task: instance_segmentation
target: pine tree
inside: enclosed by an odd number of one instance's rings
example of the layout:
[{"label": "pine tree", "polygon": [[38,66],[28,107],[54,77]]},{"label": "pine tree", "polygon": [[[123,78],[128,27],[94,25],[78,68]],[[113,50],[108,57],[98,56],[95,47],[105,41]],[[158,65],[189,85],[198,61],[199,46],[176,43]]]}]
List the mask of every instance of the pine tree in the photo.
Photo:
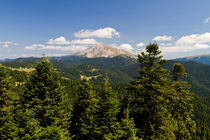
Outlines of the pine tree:
[{"label": "pine tree", "polygon": [[14,119],[15,114],[14,113],[15,108],[14,105],[16,96],[15,95],[11,90],[12,83],[11,78],[6,71],[6,68],[2,65],[0,63],[0,135],[1,139],[12,139],[16,137],[17,137],[17,128]]},{"label": "pine tree", "polygon": [[[52,65],[49,61],[48,58],[43,58],[40,62],[36,64],[35,71],[33,71],[26,85],[25,91],[21,98],[21,103],[24,110],[23,112],[27,112],[28,116],[21,121],[25,121],[25,126],[23,126],[25,129],[23,133],[29,133],[30,137],[33,137],[33,135],[37,135],[35,132],[35,130],[42,130],[43,132],[41,136],[40,134],[40,138],[49,138],[50,134],[53,138],[56,133],[52,131],[60,129],[61,130],[59,134],[58,135],[58,132],[56,137],[61,137],[59,136],[66,134],[67,136],[66,128],[63,128],[62,126],[64,122],[63,121],[67,119],[62,117],[66,116],[61,113],[63,113],[62,96],[64,96],[64,94],[62,90],[62,87],[59,81],[59,77],[58,72],[54,69]],[[31,122],[35,122],[33,124],[29,123]],[[32,126],[31,128],[26,125]],[[31,132],[32,127],[34,129]],[[48,134],[50,133],[48,132],[52,132],[54,133]]]},{"label": "pine tree", "polygon": [[119,134],[120,127],[116,117],[118,112],[119,112],[119,101],[117,97],[115,92],[112,91],[112,88],[108,81],[108,77],[106,77],[104,83],[102,92],[100,98],[99,105],[98,120],[98,129],[99,139],[105,140],[106,139],[117,139],[119,136],[118,132]]},{"label": "pine tree", "polygon": [[174,89],[173,93],[174,97],[172,99],[172,105],[171,107],[173,116],[177,122],[178,129],[179,130],[175,131],[176,138],[180,140],[191,139],[195,136],[196,130],[196,125],[194,120],[192,120],[193,114],[193,103],[192,105],[193,98],[193,94],[189,91],[190,85],[185,81],[183,81],[184,79],[187,75],[186,73],[183,65],[179,63],[174,63],[173,66],[173,70],[172,75],[173,79],[172,88],[170,89]]},{"label": "pine tree", "polygon": [[170,81],[168,78],[169,74],[168,70],[161,68],[166,62],[166,60],[161,59],[162,57],[158,46],[155,42],[154,44],[149,44],[146,48],[146,52],[142,52],[138,56],[137,62],[138,61],[140,65],[140,69],[139,71],[140,75],[137,81],[133,82],[132,83],[137,95],[136,96],[136,105],[137,103],[136,110],[135,121],[137,128],[141,131],[137,134],[144,139],[175,139],[174,132],[177,128],[169,110],[168,109],[170,102],[168,98],[170,91]]},{"label": "pine tree", "polygon": [[74,104],[73,109],[73,115],[71,121],[70,131],[74,138],[74,139],[79,140],[90,140],[95,138],[95,130],[96,126],[95,119],[94,117],[97,110],[97,100],[95,97],[95,93],[94,93],[91,85],[90,84],[87,79],[83,79],[81,82],[79,87],[77,91],[78,99]]},{"label": "pine tree", "polygon": [[122,118],[121,125],[121,135],[119,139],[120,140],[138,140],[138,137],[136,136],[137,130],[135,127],[135,124],[133,118],[130,118],[130,105],[131,99],[128,94],[125,98],[124,103],[125,105],[126,103],[126,106],[123,113],[124,114],[124,118]]}]

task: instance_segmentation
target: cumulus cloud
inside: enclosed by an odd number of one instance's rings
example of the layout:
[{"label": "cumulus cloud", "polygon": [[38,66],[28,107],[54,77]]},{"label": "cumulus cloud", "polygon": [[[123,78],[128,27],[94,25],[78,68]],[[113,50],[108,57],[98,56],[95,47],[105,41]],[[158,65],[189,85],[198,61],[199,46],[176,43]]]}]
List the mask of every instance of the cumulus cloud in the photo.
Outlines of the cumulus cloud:
[{"label": "cumulus cloud", "polygon": [[88,48],[88,46],[93,45],[99,43],[94,39],[85,39],[71,40],[67,40],[65,37],[61,36],[60,37],[53,39],[49,39],[46,43],[40,44],[33,44],[25,47],[26,50],[39,50],[37,51],[44,50],[50,50],[65,51],[69,51],[69,53],[74,53],[80,51],[82,51]]},{"label": "cumulus cloud", "polygon": [[130,44],[121,44],[119,47],[120,49],[125,50],[131,52],[132,52],[133,48]]},{"label": "cumulus cloud", "polygon": [[173,44],[171,43],[162,43],[159,45],[164,46],[171,46]]},{"label": "cumulus cloud", "polygon": [[64,51],[68,51],[75,52],[82,51],[88,48],[87,46],[81,46],[77,45],[79,46],[74,45],[68,46],[56,46],[52,45],[38,44],[34,44],[30,46],[26,46],[25,49],[30,50],[55,50]]},{"label": "cumulus cloud", "polygon": [[80,40],[73,40],[72,39],[71,44],[82,44],[93,45],[99,43],[94,39],[84,39]]},{"label": "cumulus cloud", "polygon": [[79,31],[75,33],[74,34],[75,37],[82,38],[96,37],[101,38],[113,38],[115,36],[119,37],[120,35],[120,33],[115,30],[116,29],[109,27],[105,27],[107,28],[102,28],[95,30],[87,30],[89,29],[84,30],[84,29]]},{"label": "cumulus cloud", "polygon": [[210,19],[210,17],[207,17],[204,21],[205,24],[209,23]]},{"label": "cumulus cloud", "polygon": [[173,37],[172,36],[168,36],[165,35],[161,36],[157,36],[152,39],[152,40],[157,41],[169,41],[173,40]]},{"label": "cumulus cloud", "polygon": [[12,45],[17,46],[19,44],[14,42],[8,41],[0,41],[0,47],[9,47],[9,45]]},{"label": "cumulus cloud", "polygon": [[114,44],[109,45],[115,48],[116,48],[130,52],[132,52],[134,50],[132,46],[129,44],[122,44],[120,45]]},{"label": "cumulus cloud", "polygon": [[61,44],[59,45],[64,44],[69,44],[69,41],[66,40],[65,37],[61,36],[55,39],[49,39],[47,43],[48,44]]},{"label": "cumulus cloud", "polygon": [[46,44],[60,45],[64,45],[77,44],[82,44],[93,45],[97,43],[98,42],[94,39],[88,39],[74,40],[68,41],[68,39],[67,41],[65,37],[61,36],[62,37],[59,37],[55,39],[49,39],[47,43]]},{"label": "cumulus cloud", "polygon": [[160,48],[164,53],[173,52],[191,52],[195,50],[204,49],[210,48],[210,34],[208,31],[207,33],[201,34],[194,34],[186,36],[184,36],[179,39],[172,44],[173,45],[162,44]]},{"label": "cumulus cloud", "polygon": [[139,43],[135,46],[139,47],[143,47],[145,44],[142,42]]}]

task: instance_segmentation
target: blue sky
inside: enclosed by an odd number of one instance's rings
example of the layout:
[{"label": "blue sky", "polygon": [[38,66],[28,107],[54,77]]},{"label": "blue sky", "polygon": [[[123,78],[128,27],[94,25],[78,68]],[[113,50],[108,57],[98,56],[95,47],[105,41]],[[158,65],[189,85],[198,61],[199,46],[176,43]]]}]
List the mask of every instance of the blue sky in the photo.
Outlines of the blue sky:
[{"label": "blue sky", "polygon": [[143,51],[145,46],[151,42],[157,42],[162,50],[164,57],[169,59],[173,58],[210,53],[210,0],[29,0],[1,0],[0,5],[0,58],[12,58],[34,56],[40,56],[43,54],[50,56],[58,56],[71,54],[75,52],[83,50],[97,43],[101,43],[136,53]]}]

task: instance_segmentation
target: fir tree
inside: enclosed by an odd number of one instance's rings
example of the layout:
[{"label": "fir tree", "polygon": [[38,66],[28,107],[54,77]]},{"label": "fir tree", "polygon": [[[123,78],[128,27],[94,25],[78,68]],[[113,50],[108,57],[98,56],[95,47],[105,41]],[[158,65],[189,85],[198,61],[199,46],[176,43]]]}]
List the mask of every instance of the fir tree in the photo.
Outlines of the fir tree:
[{"label": "fir tree", "polygon": [[1,139],[12,139],[16,137],[17,137],[17,129],[16,125],[14,121],[14,116],[15,116],[14,112],[15,108],[14,105],[16,96],[15,95],[11,90],[12,82],[11,83],[11,78],[6,71],[5,67],[4,66],[0,64],[0,135]]},{"label": "fir tree", "polygon": [[128,94],[125,98],[124,103],[125,105],[126,103],[126,106],[123,113],[124,114],[124,118],[122,118],[121,125],[121,135],[119,139],[120,140],[138,140],[138,137],[136,136],[137,130],[135,127],[135,124],[133,118],[130,118],[130,105],[131,99]]},{"label": "fir tree", "polygon": [[136,105],[137,103],[136,110],[135,121],[140,131],[139,131],[138,135],[146,139],[175,139],[174,132],[177,128],[169,110],[168,109],[170,102],[167,98],[168,98],[170,91],[170,82],[168,78],[169,74],[168,70],[161,68],[166,62],[166,60],[161,59],[162,57],[158,46],[155,42],[154,44],[149,44],[146,48],[146,53],[142,52],[138,56],[137,60],[141,66],[139,71],[140,75],[137,81],[133,82],[132,83],[137,95],[136,96]]},{"label": "fir tree", "polygon": [[88,81],[87,79],[83,79],[81,82],[79,87],[77,91],[78,99],[75,103],[73,107],[73,115],[71,121],[72,122],[71,124],[70,131],[74,138],[74,139],[79,140],[90,140],[95,138],[96,137],[95,132],[96,125],[94,120],[96,119],[94,117],[97,110],[97,100],[95,97],[92,87]]},{"label": "fir tree", "polygon": [[98,129],[99,139],[105,140],[106,139],[117,139],[119,136],[118,132],[119,134],[120,127],[116,117],[118,112],[119,112],[119,101],[117,97],[115,92],[112,91],[112,88],[108,81],[108,77],[106,77],[104,83],[102,92],[100,97],[99,106],[99,111],[97,115],[98,117]]},{"label": "fir tree", "polygon": [[[54,132],[51,130],[55,130],[60,129],[62,133],[57,134],[59,138],[59,135],[67,134],[66,132],[66,128],[60,127],[63,125],[63,121],[67,119],[62,117],[66,116],[61,114],[65,112],[63,112],[62,97],[64,94],[62,90],[62,87],[59,81],[59,76],[57,72],[47,58],[43,58],[39,64],[38,62],[35,68],[35,71],[33,71],[26,85],[25,91],[21,99],[22,106],[24,109],[23,113],[24,112],[28,112],[28,117],[24,118],[23,120],[25,124],[25,126],[23,126],[25,129],[23,133],[29,133],[33,138],[34,132],[35,129],[44,131],[40,137],[48,137],[49,133],[46,132],[50,132]],[[27,126],[28,124],[34,126],[30,128]],[[34,122],[34,124],[30,124],[30,122]],[[32,131],[29,129],[33,128],[34,130]],[[54,133],[50,133],[52,134],[52,136],[56,134]],[[32,119],[33,121],[30,120]]]},{"label": "fir tree", "polygon": [[[193,98],[193,94],[189,91],[190,85],[185,81],[182,80],[188,75],[186,73],[183,65],[179,63],[174,63],[173,66],[173,70],[172,75],[173,79],[172,88],[171,88],[173,92],[174,97],[172,99],[172,105],[171,107],[173,116],[177,122],[178,129],[179,130],[175,131],[176,138],[180,140],[191,139],[195,136],[196,130],[196,125],[194,121],[193,119],[192,121],[193,113],[193,103],[192,105]],[[174,88],[174,92],[173,90]]]}]

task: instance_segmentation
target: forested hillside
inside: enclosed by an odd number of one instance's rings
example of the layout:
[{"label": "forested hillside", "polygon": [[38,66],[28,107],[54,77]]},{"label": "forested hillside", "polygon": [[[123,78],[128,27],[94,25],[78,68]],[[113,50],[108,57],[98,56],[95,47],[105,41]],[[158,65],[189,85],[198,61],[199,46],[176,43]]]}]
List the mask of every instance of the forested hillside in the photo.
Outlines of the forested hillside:
[{"label": "forested hillside", "polygon": [[157,44],[151,44],[147,46],[147,52],[139,55],[137,61],[133,58],[123,56],[119,56],[111,58],[90,58],[69,56],[54,58],[22,58],[3,62],[0,68],[1,96],[1,120],[0,133],[3,139],[9,139],[16,137],[19,139],[118,139],[122,140],[127,139],[209,139],[210,117],[210,107],[209,98],[210,90],[208,86],[210,82],[208,71],[210,71],[210,66],[193,62],[181,62],[182,64],[172,61],[165,62],[161,57]]},{"label": "forested hillside", "polygon": [[[109,58],[100,57],[98,58],[90,58],[74,56],[66,56],[62,57],[57,57],[49,58],[55,68],[58,70],[61,76],[67,78],[75,80],[80,80],[82,76],[86,76],[94,82],[99,82],[103,81],[103,77],[107,74],[110,79],[110,82],[117,83],[128,83],[136,79],[138,75],[139,64],[136,61],[136,59],[128,57],[120,56]],[[187,81],[192,85],[191,89],[195,94],[203,96],[209,96],[210,92],[210,66],[204,64],[198,63],[191,61],[179,61],[169,60],[163,67],[167,69],[172,70],[172,63],[179,62],[183,64],[188,74]],[[37,62],[41,60],[40,58],[36,58],[30,57],[32,58],[21,58],[7,61],[1,63],[9,68],[18,68],[20,72],[25,70],[19,68],[33,68]]]}]

